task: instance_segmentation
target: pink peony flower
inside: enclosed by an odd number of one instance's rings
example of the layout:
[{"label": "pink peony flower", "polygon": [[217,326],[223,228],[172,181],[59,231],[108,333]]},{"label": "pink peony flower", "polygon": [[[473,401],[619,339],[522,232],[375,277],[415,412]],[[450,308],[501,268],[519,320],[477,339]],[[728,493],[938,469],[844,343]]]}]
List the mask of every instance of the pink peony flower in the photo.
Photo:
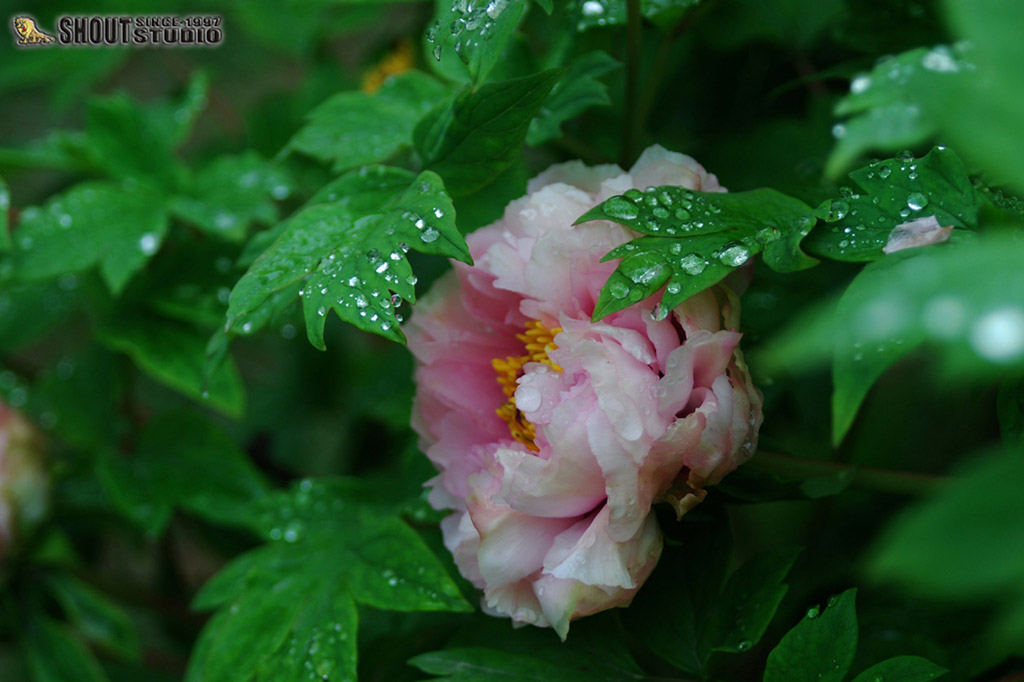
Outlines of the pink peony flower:
[{"label": "pink peony flower", "polygon": [[590,318],[601,288],[617,264],[599,262],[608,251],[638,235],[610,221],[572,227],[573,221],[597,203],[634,188],[675,184],[702,191],[726,191],[692,158],[656,146],[646,150],[629,174],[612,165],[588,167],[577,161],[555,166],[529,182],[528,195],[509,204],[501,220],[468,236],[474,267],[457,263],[418,304],[408,326],[409,347],[418,361],[413,425],[440,475],[430,481],[432,505],[455,511],[441,523],[445,541],[464,577],[483,590],[483,610],[522,623],[553,627],[563,639],[572,619],[629,603],[658,560],[663,543],[651,504],[667,500],[680,516],[703,499],[705,490],[752,455],[761,418],[761,397],[751,382],[738,345],[738,300],[728,288],[718,285],[687,300],[661,322],[651,318],[657,295],[595,323]]},{"label": "pink peony flower", "polygon": [[47,497],[47,480],[42,467],[41,446],[37,432],[21,414],[0,403],[0,561],[6,556],[12,543],[16,538],[16,531],[37,521],[45,512]]}]

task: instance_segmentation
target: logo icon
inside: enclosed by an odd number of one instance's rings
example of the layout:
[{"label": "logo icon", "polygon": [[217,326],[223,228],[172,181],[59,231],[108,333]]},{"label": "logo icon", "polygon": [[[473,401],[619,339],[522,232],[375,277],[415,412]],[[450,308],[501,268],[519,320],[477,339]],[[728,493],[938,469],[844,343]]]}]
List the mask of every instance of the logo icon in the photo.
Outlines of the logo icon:
[{"label": "logo icon", "polygon": [[15,35],[17,39],[16,44],[20,46],[30,46],[57,42],[54,36],[39,29],[34,19],[25,15],[15,16],[12,22]]}]

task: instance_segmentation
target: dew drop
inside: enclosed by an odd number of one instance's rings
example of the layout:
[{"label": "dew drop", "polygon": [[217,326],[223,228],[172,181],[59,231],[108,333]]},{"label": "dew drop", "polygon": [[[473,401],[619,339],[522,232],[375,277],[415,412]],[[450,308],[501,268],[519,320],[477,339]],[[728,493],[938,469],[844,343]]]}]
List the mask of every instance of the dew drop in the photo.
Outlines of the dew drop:
[{"label": "dew drop", "polygon": [[851,82],[850,89],[851,93],[856,94],[860,94],[868,90],[871,84],[871,78],[865,74],[857,77]]},{"label": "dew drop", "polygon": [[749,249],[741,245],[737,244],[727,248],[721,252],[719,258],[723,264],[733,267],[738,267],[747,261],[750,255]]},{"label": "dew drop", "polygon": [[635,204],[627,198],[615,196],[608,199],[604,204],[602,208],[605,214],[615,219],[628,220],[638,217],[638,210]]},{"label": "dew drop", "polygon": [[701,274],[705,269],[707,264],[702,256],[696,253],[689,253],[680,260],[680,265],[684,271],[691,275],[695,276]]},{"label": "dew drop", "polygon": [[922,194],[916,192],[909,195],[907,199],[907,207],[914,211],[918,211],[925,207],[928,203],[928,198]]},{"label": "dew drop", "polygon": [[422,241],[426,243],[430,243],[436,241],[440,235],[439,231],[432,227],[431,227],[424,230],[420,236]]},{"label": "dew drop", "polygon": [[630,290],[627,285],[620,281],[615,281],[608,285],[610,294],[617,299],[621,299],[627,296]]}]

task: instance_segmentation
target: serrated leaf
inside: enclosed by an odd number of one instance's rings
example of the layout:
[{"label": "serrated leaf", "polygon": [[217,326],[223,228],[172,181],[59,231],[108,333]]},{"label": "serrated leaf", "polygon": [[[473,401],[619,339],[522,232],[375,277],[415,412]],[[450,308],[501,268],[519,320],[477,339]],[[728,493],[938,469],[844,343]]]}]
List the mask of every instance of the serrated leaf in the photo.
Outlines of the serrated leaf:
[{"label": "serrated leaf", "polygon": [[703,193],[676,186],[661,186],[644,191],[630,190],[623,195],[612,197],[585,213],[575,224],[598,220],[612,220],[647,235],[622,245],[607,254],[603,260],[623,259],[602,290],[594,310],[593,319],[597,320],[646,298],[665,286],[657,314],[663,319],[674,308],[691,296],[715,284],[754,255],[763,251],[765,262],[776,271],[789,272],[812,266],[818,262],[802,252],[800,242],[813,226],[815,219],[813,210],[801,201],[770,189],[761,189],[738,193]]},{"label": "serrated leaf", "polygon": [[742,653],[758,643],[770,624],[789,587],[783,582],[801,551],[796,548],[783,548],[765,551],[750,558],[730,576],[711,617],[711,621],[704,634],[703,641],[705,649],[733,653]]},{"label": "serrated leaf", "polygon": [[60,624],[44,616],[34,618],[28,628],[27,637],[24,643],[27,661],[34,682],[109,682],[107,676],[91,653]]},{"label": "serrated leaf", "polygon": [[922,158],[914,159],[910,154],[878,162],[850,173],[850,178],[865,192],[827,201],[817,210],[828,226],[823,225],[813,231],[805,241],[805,247],[813,254],[841,261],[869,261],[881,258],[893,228],[909,221],[931,216],[941,225],[964,229],[977,228],[978,198],[964,165],[953,151],[940,147],[932,150]]},{"label": "serrated leaf", "polygon": [[138,635],[134,625],[123,609],[111,601],[103,594],[69,574],[53,572],[47,575],[45,579],[49,592],[61,606],[69,621],[88,641],[95,643],[127,660],[137,660],[140,654]]},{"label": "serrated leaf", "polygon": [[161,533],[174,508],[182,508],[208,520],[220,523],[236,524],[247,516],[252,502],[268,491],[267,483],[230,437],[202,416],[190,411],[177,411],[163,414],[150,422],[140,436],[138,446],[130,459],[110,454],[100,461],[101,478],[114,506],[149,533]]},{"label": "serrated leaf", "polygon": [[114,294],[119,293],[131,278],[158,250],[169,226],[163,196],[141,187],[131,190],[110,182],[80,183],[66,192],[52,198],[42,207],[31,207],[22,212],[14,253],[15,275],[22,280],[34,281],[80,271],[98,265],[102,276]]},{"label": "serrated leaf", "polygon": [[852,662],[856,652],[858,635],[855,602],[856,589],[850,589],[831,599],[825,608],[812,607],[801,621],[783,637],[779,644],[769,653],[763,682],[842,682]]},{"label": "serrated leaf", "polygon": [[453,50],[467,67],[470,77],[475,84],[483,83],[500,59],[526,8],[527,0],[500,0],[488,3],[474,3],[463,0],[437,0],[436,19],[427,33],[427,41],[433,44],[432,54],[439,62],[445,50]]},{"label": "serrated leaf", "polygon": [[920,48],[881,60],[870,73],[860,74],[851,82],[851,93],[837,103],[835,114],[851,117],[836,127],[837,143],[826,165],[826,174],[835,177],[861,155],[870,150],[891,151],[915,146],[931,138],[939,129],[931,107],[922,107],[920,91],[943,91],[962,78],[968,66],[967,58],[970,51],[963,43],[952,47],[941,45],[934,48]]},{"label": "serrated leaf", "polygon": [[467,86],[453,100],[437,104],[417,125],[414,132],[415,147],[427,168],[439,174],[452,195],[465,195],[485,186],[519,157],[532,119],[538,112],[554,86],[564,73],[564,69],[550,69],[522,78],[484,84],[475,89]]},{"label": "serrated leaf", "polygon": [[287,172],[261,158],[257,153],[250,151],[240,155],[218,157],[196,174],[193,193],[172,197],[170,208],[176,215],[190,222],[209,234],[230,241],[242,241],[253,223],[274,224],[279,219],[275,201],[287,198],[292,193],[292,182]]},{"label": "serrated leaf", "polygon": [[288,142],[288,147],[332,164],[336,172],[367,164],[384,161],[405,147],[411,146],[414,127],[420,119],[436,102],[447,94],[447,88],[434,78],[417,71],[407,71],[388,79],[376,93],[346,92],[333,96],[310,113],[306,125]]},{"label": "serrated leaf", "polygon": [[323,332],[327,311],[334,310],[340,317],[358,327],[403,342],[392,296],[415,301],[415,277],[405,256],[408,250],[471,261],[465,242],[455,226],[455,211],[438,175],[426,170],[416,178],[401,169],[381,167],[349,174],[318,193],[307,207],[291,218],[286,229],[239,281],[229,298],[228,331],[243,327],[276,291],[305,279],[301,294],[310,342],[324,350]]},{"label": "serrated leaf", "polygon": [[455,210],[439,176],[425,170],[403,193],[383,206],[381,213],[360,217],[351,226],[344,245],[329,255],[307,281],[302,299],[307,332],[311,343],[321,350],[325,349],[323,334],[327,310],[334,310],[340,318],[363,330],[374,332],[396,341],[404,342],[396,310],[402,299],[414,302],[416,279],[406,258],[408,249],[454,258],[471,264],[472,260],[464,240],[455,225]]},{"label": "serrated leaf", "polygon": [[229,300],[227,331],[255,331],[259,327],[254,321],[248,330],[242,329],[249,316],[256,315],[262,322],[269,316],[258,313],[276,294],[301,286],[301,282],[315,270],[332,249],[343,245],[346,232],[358,217],[378,212],[380,207],[407,187],[413,178],[413,174],[402,169],[384,166],[372,166],[342,176],[319,191],[301,210],[272,229],[253,236],[251,252],[261,249],[260,254],[232,290]]},{"label": "serrated leaf", "polygon": [[456,587],[416,533],[398,519],[347,499],[353,481],[325,480],[301,482],[288,491],[266,496],[257,506],[249,524],[271,542],[238,558],[199,592],[196,606],[223,605],[204,630],[189,666],[186,681],[246,682],[250,680],[293,680],[313,669],[322,679],[354,679],[356,674],[356,602],[391,611],[469,610]]},{"label": "serrated leaf", "polygon": [[603,51],[594,51],[580,56],[570,65],[570,69],[566,76],[554,86],[549,97],[531,122],[526,141],[528,145],[535,146],[559,137],[561,133],[561,125],[593,106],[611,104],[606,85],[597,79],[601,76],[619,67],[620,63]]},{"label": "serrated leaf", "polygon": [[245,410],[245,391],[238,371],[233,363],[224,364],[214,371],[208,382],[204,376],[206,338],[187,326],[153,318],[137,317],[130,320],[109,319],[97,329],[97,338],[109,348],[128,355],[139,369],[165,385],[201,403],[232,417],[239,417]]},{"label": "serrated leaf", "polygon": [[176,189],[185,182],[186,170],[173,153],[172,133],[156,123],[133,99],[122,93],[116,95],[92,98],[88,103],[86,130],[88,151],[95,164],[114,177],[134,182],[140,182],[166,189]]},{"label": "serrated leaf", "polygon": [[872,666],[857,676],[852,682],[877,682],[881,680],[885,682],[927,682],[945,674],[948,670],[939,666],[924,658],[916,656],[898,656],[886,660]]}]

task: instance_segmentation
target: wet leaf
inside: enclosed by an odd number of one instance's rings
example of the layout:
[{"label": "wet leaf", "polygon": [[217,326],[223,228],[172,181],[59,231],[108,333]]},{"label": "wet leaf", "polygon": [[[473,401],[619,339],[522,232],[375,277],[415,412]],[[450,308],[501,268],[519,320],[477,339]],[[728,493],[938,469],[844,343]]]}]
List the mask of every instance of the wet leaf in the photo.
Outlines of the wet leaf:
[{"label": "wet leaf", "polygon": [[607,254],[603,260],[622,259],[601,292],[592,318],[597,320],[644,299],[665,287],[656,316],[662,319],[674,308],[693,295],[709,287],[762,251],[767,265],[780,272],[788,272],[813,266],[817,262],[803,253],[799,243],[815,224],[814,211],[803,202],[770,189],[736,193],[703,193],[675,186],[664,186],[645,190],[629,190],[623,195],[609,198],[580,217],[575,224],[598,220],[610,220],[627,226],[646,235],[618,247]]},{"label": "wet leaf", "polygon": [[763,682],[842,682],[855,656],[858,638],[857,619],[854,605],[856,590],[850,589],[833,598],[822,608],[815,606],[810,608],[803,619],[787,633],[769,655]]},{"label": "wet leaf", "polygon": [[[377,167],[349,174],[319,193],[308,206],[288,220],[287,227],[239,281],[229,299],[227,331],[252,332],[252,317],[274,294],[303,280],[301,295],[310,343],[324,350],[323,332],[327,313],[333,309],[346,322],[396,341],[404,341],[395,307],[403,300],[414,301],[416,278],[405,255],[410,250],[471,261],[464,239],[455,227],[455,211],[438,175],[426,170],[417,177],[400,169]],[[354,195],[361,188],[368,190]]]},{"label": "wet leaf", "polygon": [[815,255],[842,261],[869,261],[884,257],[883,250],[896,226],[921,218],[932,217],[943,227],[951,226],[957,229],[975,229],[978,221],[978,197],[962,161],[953,151],[945,148],[935,148],[922,158],[917,159],[906,153],[894,158],[876,162],[851,173],[850,177],[863,192],[849,191],[839,198],[824,202],[817,211],[826,223],[816,228],[804,242],[806,249]]},{"label": "wet leaf", "polygon": [[220,682],[246,682],[251,679],[294,680],[313,671],[321,678],[356,679],[357,603],[381,609],[405,611],[470,610],[439,562],[416,534],[398,518],[351,500],[349,493],[358,482],[339,479],[304,480],[288,490],[267,496],[257,504],[247,524],[270,542],[239,557],[202,588],[193,606],[202,609],[220,607],[201,634],[186,675],[186,682],[213,680]]},{"label": "wet leaf", "polygon": [[168,221],[164,196],[141,187],[131,190],[106,182],[80,183],[66,192],[51,198],[43,207],[30,207],[22,213],[17,232],[14,255],[15,275],[23,281],[35,281],[82,271],[97,265],[104,280],[116,295],[159,249],[168,229]]}]

